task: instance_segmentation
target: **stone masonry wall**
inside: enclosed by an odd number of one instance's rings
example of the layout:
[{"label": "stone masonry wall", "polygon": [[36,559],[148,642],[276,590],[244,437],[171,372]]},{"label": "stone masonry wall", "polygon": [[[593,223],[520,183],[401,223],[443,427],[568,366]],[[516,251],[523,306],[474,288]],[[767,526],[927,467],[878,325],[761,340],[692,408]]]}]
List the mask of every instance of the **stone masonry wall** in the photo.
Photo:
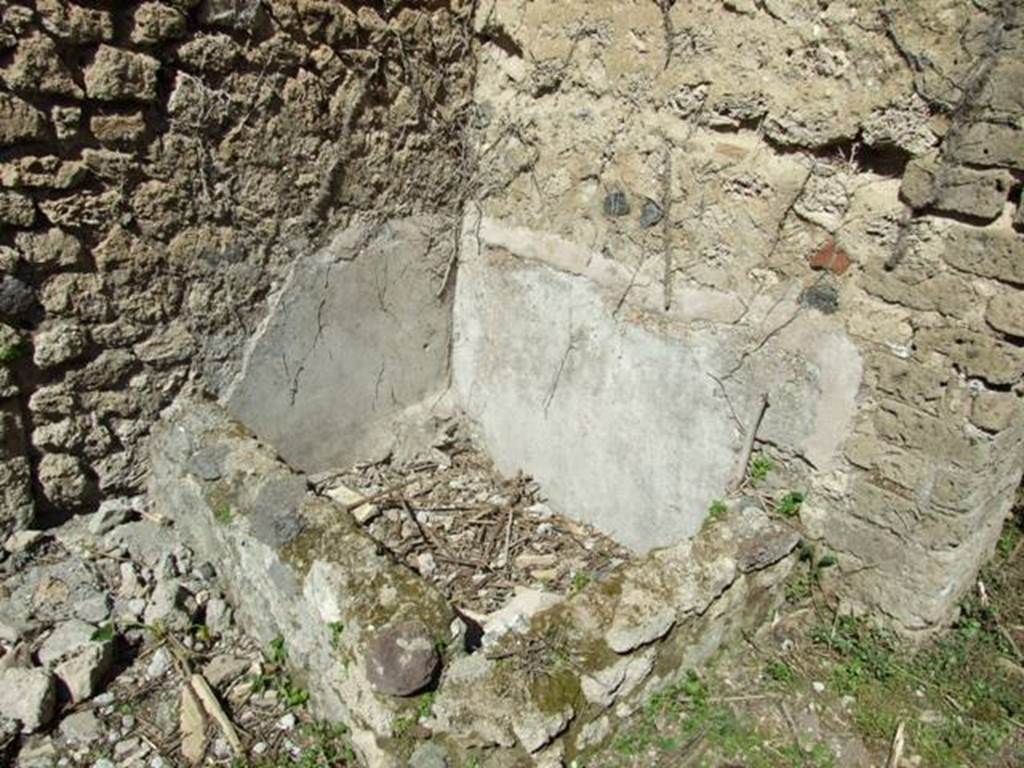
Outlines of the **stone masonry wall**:
[{"label": "stone masonry wall", "polygon": [[[779,0],[589,0],[486,0],[474,19],[482,43],[476,93],[481,120],[479,196],[466,213],[466,243],[481,253],[485,269],[521,282],[531,263],[604,291],[609,315],[691,346],[699,336],[706,367],[657,385],[698,408],[711,391],[731,420],[721,441],[752,440],[782,468],[777,487],[809,490],[801,515],[807,531],[838,553],[842,567],[837,581],[851,605],[878,608],[912,631],[927,629],[947,620],[998,536],[1024,463],[1024,385],[1024,212],[1020,200],[1024,163],[1024,15],[1013,0],[904,2]],[[811,453],[796,416],[811,409],[860,358],[852,418],[839,411],[823,414],[837,444],[822,456]],[[545,381],[566,382],[588,363],[586,320],[540,300],[534,307],[564,329]],[[636,461],[653,439],[640,430],[614,449],[619,462]],[[653,391],[619,391],[608,402],[667,399]],[[837,334],[853,348],[837,356],[816,354]],[[811,397],[794,396],[791,381],[807,374],[816,385]],[[792,342],[796,327],[819,329]],[[698,400],[689,400],[700,379],[707,381]],[[693,444],[695,462],[708,450]],[[636,472],[659,458],[638,460]]]},{"label": "stone masonry wall", "polygon": [[457,210],[462,175],[460,125],[472,77],[463,3],[426,0],[400,3],[351,0],[168,0],[164,2],[17,0],[0,5],[0,411],[0,537],[20,525],[91,508],[102,495],[137,493],[143,485],[145,437],[154,418],[187,380],[196,378],[217,394],[235,373],[243,347],[287,267],[297,255],[318,249],[325,233],[359,220],[427,212],[447,216]]}]

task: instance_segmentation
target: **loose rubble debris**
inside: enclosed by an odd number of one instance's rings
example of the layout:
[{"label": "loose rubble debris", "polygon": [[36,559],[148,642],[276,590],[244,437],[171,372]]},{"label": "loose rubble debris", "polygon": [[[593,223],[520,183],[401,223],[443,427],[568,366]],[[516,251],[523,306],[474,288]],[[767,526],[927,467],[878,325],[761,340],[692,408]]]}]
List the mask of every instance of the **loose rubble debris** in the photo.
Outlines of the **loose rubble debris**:
[{"label": "loose rubble debris", "polygon": [[476,621],[501,609],[514,599],[534,594],[567,594],[594,580],[601,580],[632,557],[628,549],[594,529],[554,513],[544,501],[538,484],[523,475],[503,479],[488,456],[476,448],[453,424],[444,440],[427,457],[404,463],[386,461],[360,464],[351,469],[321,474],[311,479],[320,492],[345,505],[371,536],[419,574],[437,586],[458,610]]},{"label": "loose rubble debris", "polygon": [[[309,695],[285,676],[285,646],[263,648],[235,627],[232,607],[217,585],[217,566],[200,560],[180,541],[178,532],[140,498],[108,500],[94,515],[76,517],[48,531],[21,531],[8,538],[0,555],[0,752],[21,768],[82,765],[113,767],[228,764],[237,759],[289,760],[302,753],[308,717],[300,707]],[[414,460],[371,463],[315,478],[317,490],[344,504],[377,542],[439,587],[466,618],[481,624],[485,647],[589,582],[605,578],[630,558],[630,552],[600,533],[551,512],[534,482],[524,477],[504,478],[454,425],[431,452]],[[436,676],[436,649],[430,640],[410,679],[396,682],[381,671],[382,685],[420,691]]]},{"label": "loose rubble debris", "polygon": [[302,753],[304,712],[294,708],[306,700],[303,691],[287,682],[280,664],[235,627],[231,607],[217,587],[215,565],[197,560],[171,527],[157,524],[138,499],[116,500],[92,516],[73,518],[57,529],[13,534],[0,551],[0,764],[30,768],[84,765],[99,768],[229,764],[240,756],[259,756],[280,765]]}]

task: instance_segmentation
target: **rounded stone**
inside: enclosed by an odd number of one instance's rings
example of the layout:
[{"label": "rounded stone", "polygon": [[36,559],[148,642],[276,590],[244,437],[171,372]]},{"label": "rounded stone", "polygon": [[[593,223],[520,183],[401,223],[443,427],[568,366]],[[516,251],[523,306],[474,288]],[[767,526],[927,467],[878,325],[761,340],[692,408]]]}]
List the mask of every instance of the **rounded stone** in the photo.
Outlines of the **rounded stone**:
[{"label": "rounded stone", "polygon": [[385,626],[368,644],[366,658],[369,681],[379,693],[396,696],[409,696],[421,691],[434,681],[439,670],[440,660],[434,641],[423,624],[418,621],[406,621]]}]

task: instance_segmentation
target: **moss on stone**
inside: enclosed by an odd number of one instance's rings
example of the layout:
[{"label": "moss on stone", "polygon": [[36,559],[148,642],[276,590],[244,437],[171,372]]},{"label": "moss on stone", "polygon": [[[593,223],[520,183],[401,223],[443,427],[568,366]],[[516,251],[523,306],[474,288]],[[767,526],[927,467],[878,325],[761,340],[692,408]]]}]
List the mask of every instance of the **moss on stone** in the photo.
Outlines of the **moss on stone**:
[{"label": "moss on stone", "polygon": [[539,711],[545,714],[560,714],[570,707],[576,712],[580,711],[583,700],[581,684],[579,676],[575,671],[569,668],[561,668],[537,677],[530,686],[529,694],[531,699]]}]

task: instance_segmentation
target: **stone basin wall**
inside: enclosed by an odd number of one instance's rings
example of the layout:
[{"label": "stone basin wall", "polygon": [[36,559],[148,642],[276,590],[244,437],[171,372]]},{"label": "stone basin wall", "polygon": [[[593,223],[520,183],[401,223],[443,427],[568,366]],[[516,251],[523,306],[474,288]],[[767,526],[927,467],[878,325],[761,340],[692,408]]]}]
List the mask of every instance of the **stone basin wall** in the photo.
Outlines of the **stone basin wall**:
[{"label": "stone basin wall", "polygon": [[214,562],[244,626],[264,642],[283,637],[298,681],[309,689],[319,714],[350,725],[354,744],[369,766],[405,766],[419,745],[410,728],[420,716],[420,693],[434,691],[429,719],[430,751],[443,753],[450,766],[562,765],[605,747],[617,721],[634,711],[650,694],[678,678],[680,670],[700,666],[724,642],[767,618],[782,599],[781,585],[794,563],[799,533],[754,507],[741,509],[706,527],[699,535],[630,564],[533,617],[526,633],[513,632],[471,654],[464,640],[466,627],[438,592],[413,571],[395,562],[359,527],[346,507],[307,491],[307,481],[215,403],[183,397],[167,411],[153,434],[150,497],[157,511],[171,519],[197,554]]}]

